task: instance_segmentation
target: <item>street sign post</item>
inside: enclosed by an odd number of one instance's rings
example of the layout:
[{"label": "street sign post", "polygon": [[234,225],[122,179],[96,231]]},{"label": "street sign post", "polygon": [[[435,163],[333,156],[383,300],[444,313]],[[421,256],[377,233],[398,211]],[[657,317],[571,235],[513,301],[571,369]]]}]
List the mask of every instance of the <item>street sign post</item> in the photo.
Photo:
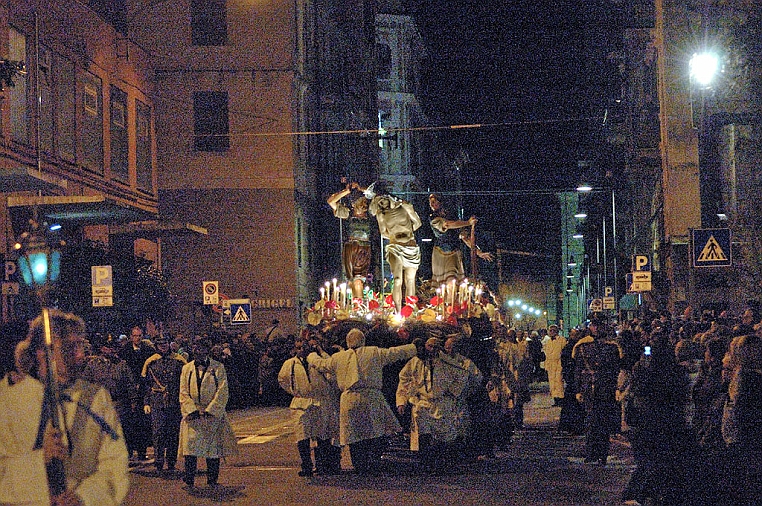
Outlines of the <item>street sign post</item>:
[{"label": "street sign post", "polygon": [[203,305],[215,305],[219,304],[219,281],[202,281],[202,287]]},{"label": "street sign post", "polygon": [[732,266],[732,251],[731,230],[728,228],[720,229],[696,229],[692,230],[693,255],[693,268],[706,267],[727,267]]},{"label": "street sign post", "polygon": [[249,325],[251,322],[251,304],[250,299],[236,299],[222,300],[222,304],[223,308],[222,313],[222,320],[224,325]]},{"label": "street sign post", "polygon": [[647,255],[632,255],[632,272],[638,272],[651,271],[651,266],[650,257]]},{"label": "street sign post", "polygon": [[92,307],[109,307],[113,306],[113,274],[111,265],[103,266],[91,266],[92,296]]},{"label": "street sign post", "polygon": [[5,261],[4,276],[2,283],[2,295],[18,295],[20,287],[17,276],[17,264],[13,261]]},{"label": "street sign post", "polygon": [[652,290],[652,280],[650,271],[641,271],[637,272],[627,273],[626,277],[627,289],[628,292],[646,292]]}]

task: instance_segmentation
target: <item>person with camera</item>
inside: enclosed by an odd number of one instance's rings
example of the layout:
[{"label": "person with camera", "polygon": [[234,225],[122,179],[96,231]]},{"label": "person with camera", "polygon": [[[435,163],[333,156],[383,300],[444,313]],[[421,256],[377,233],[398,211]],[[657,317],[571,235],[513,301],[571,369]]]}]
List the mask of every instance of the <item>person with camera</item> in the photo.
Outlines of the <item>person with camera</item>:
[{"label": "person with camera", "polygon": [[644,503],[650,499],[659,504],[682,505],[706,505],[723,503],[714,495],[718,489],[713,483],[714,477],[701,453],[692,429],[684,416],[690,393],[688,373],[677,362],[674,347],[671,343],[669,332],[660,327],[653,331],[640,359],[633,367],[632,374],[630,405],[626,413],[628,424],[631,428],[631,440],[636,467],[623,493],[623,500]]}]

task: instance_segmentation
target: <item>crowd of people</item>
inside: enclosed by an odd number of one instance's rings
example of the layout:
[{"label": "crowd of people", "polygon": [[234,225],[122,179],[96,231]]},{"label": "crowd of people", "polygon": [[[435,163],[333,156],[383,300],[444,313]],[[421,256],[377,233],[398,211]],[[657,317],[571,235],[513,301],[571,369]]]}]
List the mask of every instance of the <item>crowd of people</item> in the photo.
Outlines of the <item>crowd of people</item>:
[{"label": "crowd of people", "polygon": [[[277,387],[277,371],[290,354],[295,339],[280,333],[276,319],[261,339],[240,335],[209,335],[171,339],[165,334],[148,336],[140,325],[133,326],[126,335],[88,334],[81,318],[56,310],[47,310],[26,328],[16,324],[3,329],[10,353],[2,359],[0,394],[0,504],[65,505],[105,505],[122,503],[128,489],[128,467],[154,465],[159,476],[174,477],[178,458],[183,459],[183,479],[188,490],[194,490],[198,457],[206,459],[208,486],[217,486],[220,458],[237,453],[236,441],[225,411],[231,407],[245,407],[255,404],[287,404],[291,397]],[[148,458],[148,448],[154,448],[153,460]]]},{"label": "crowd of people", "polygon": [[[208,486],[217,486],[220,459],[237,451],[225,410],[259,404],[288,406],[299,415],[297,450],[301,463],[300,476],[341,472],[341,447],[346,446],[357,473],[377,473],[386,465],[381,458],[391,437],[403,437],[426,472],[452,472],[453,463],[498,458],[524,423],[524,406],[532,399],[530,383],[547,380],[554,404],[561,407],[557,431],[585,437],[585,464],[606,465],[612,435],[629,440],[637,465],[623,494],[623,501],[664,504],[753,504],[760,493],[762,452],[762,321],[750,308],[736,322],[723,316],[704,321],[662,313],[658,318],[631,319],[617,324],[597,315],[565,336],[556,325],[530,331],[512,328],[482,315],[452,323],[409,321],[395,328],[386,321],[325,321],[305,328],[298,336],[282,334],[275,319],[263,335],[216,335],[169,339],[167,335],[147,336],[139,325],[121,337],[86,335],[82,321],[74,316],[55,311],[51,314],[53,341],[62,355],[58,367],[62,424],[54,424],[53,408],[43,408],[50,382],[41,334],[44,322],[33,321],[27,338],[16,347],[15,367],[0,383],[0,463],[5,472],[22,459],[51,482],[51,462],[63,461],[63,484],[32,497],[32,503],[83,504],[118,504],[126,492],[127,465],[154,465],[160,475],[172,475],[180,456],[186,488],[194,489],[198,457],[206,458]],[[12,504],[29,489],[10,473],[4,473],[0,502]],[[79,427],[109,436],[95,438],[108,449],[96,454],[108,462],[90,462],[92,446],[76,433]],[[38,407],[18,406],[19,398],[40,400]],[[7,414],[41,410],[24,421]],[[155,450],[153,463],[146,459],[149,446]]]},{"label": "crowd of people", "polygon": [[[618,324],[596,315],[565,338],[556,326],[527,333],[487,319],[465,319],[456,326],[434,323],[409,322],[395,330],[383,323],[365,324],[354,322],[329,323],[307,330],[298,343],[304,369],[335,376],[335,383],[323,394],[339,396],[326,406],[338,406],[339,445],[349,445],[354,467],[362,472],[376,472],[387,436],[403,432],[409,439],[410,449],[419,452],[422,468],[435,472],[449,471],[453,463],[497,457],[523,425],[523,406],[531,400],[530,382],[547,379],[554,404],[561,407],[558,432],[585,437],[584,464],[606,465],[612,436],[631,442],[636,466],[622,499],[631,503],[682,504],[754,504],[761,492],[762,368],[762,321],[751,309],[736,322],[723,316],[705,321],[672,317],[666,312],[654,318],[635,318]],[[389,417],[388,407],[396,408],[396,421]],[[303,472],[311,471],[311,462],[304,459]],[[280,370],[283,382],[289,379],[288,371]]]}]

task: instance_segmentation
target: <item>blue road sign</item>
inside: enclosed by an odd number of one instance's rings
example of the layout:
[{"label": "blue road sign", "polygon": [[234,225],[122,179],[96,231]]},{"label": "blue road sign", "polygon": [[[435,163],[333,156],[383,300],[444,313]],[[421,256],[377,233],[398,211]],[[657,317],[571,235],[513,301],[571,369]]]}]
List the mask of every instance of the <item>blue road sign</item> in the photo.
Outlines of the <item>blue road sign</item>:
[{"label": "blue road sign", "polygon": [[251,303],[230,303],[230,325],[247,325],[251,323]]},{"label": "blue road sign", "polygon": [[693,255],[693,268],[706,267],[727,267],[732,266],[732,254],[731,231],[729,228],[718,228],[714,229],[696,229],[692,230]]}]

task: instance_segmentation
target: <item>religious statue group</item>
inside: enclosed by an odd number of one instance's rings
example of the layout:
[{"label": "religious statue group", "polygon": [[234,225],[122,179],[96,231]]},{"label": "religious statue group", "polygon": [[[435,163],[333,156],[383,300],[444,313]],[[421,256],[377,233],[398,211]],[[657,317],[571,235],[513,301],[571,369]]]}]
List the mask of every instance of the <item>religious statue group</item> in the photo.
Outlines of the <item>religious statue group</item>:
[{"label": "religious statue group", "polygon": [[[384,259],[390,266],[393,279],[392,298],[398,312],[403,305],[403,295],[407,297],[416,295],[416,276],[421,260],[421,252],[415,238],[415,232],[423,223],[411,204],[385,191],[380,183],[375,183],[365,188],[356,182],[346,183],[345,188],[331,195],[327,201],[336,217],[347,221],[347,234],[343,247],[342,258],[343,268],[354,298],[361,298],[366,280],[371,269],[370,214],[376,218],[380,235],[389,242],[384,249]],[[440,195],[433,192],[429,197],[430,214],[429,221],[435,240],[431,259],[432,281],[437,284],[461,281],[465,276],[461,247],[462,242],[472,251],[472,261],[477,257],[487,261],[494,260],[490,253],[482,251],[476,243],[474,230],[478,219],[473,215],[467,220],[451,219]],[[351,209],[341,201],[352,194],[353,189],[357,195],[351,201]]]}]

